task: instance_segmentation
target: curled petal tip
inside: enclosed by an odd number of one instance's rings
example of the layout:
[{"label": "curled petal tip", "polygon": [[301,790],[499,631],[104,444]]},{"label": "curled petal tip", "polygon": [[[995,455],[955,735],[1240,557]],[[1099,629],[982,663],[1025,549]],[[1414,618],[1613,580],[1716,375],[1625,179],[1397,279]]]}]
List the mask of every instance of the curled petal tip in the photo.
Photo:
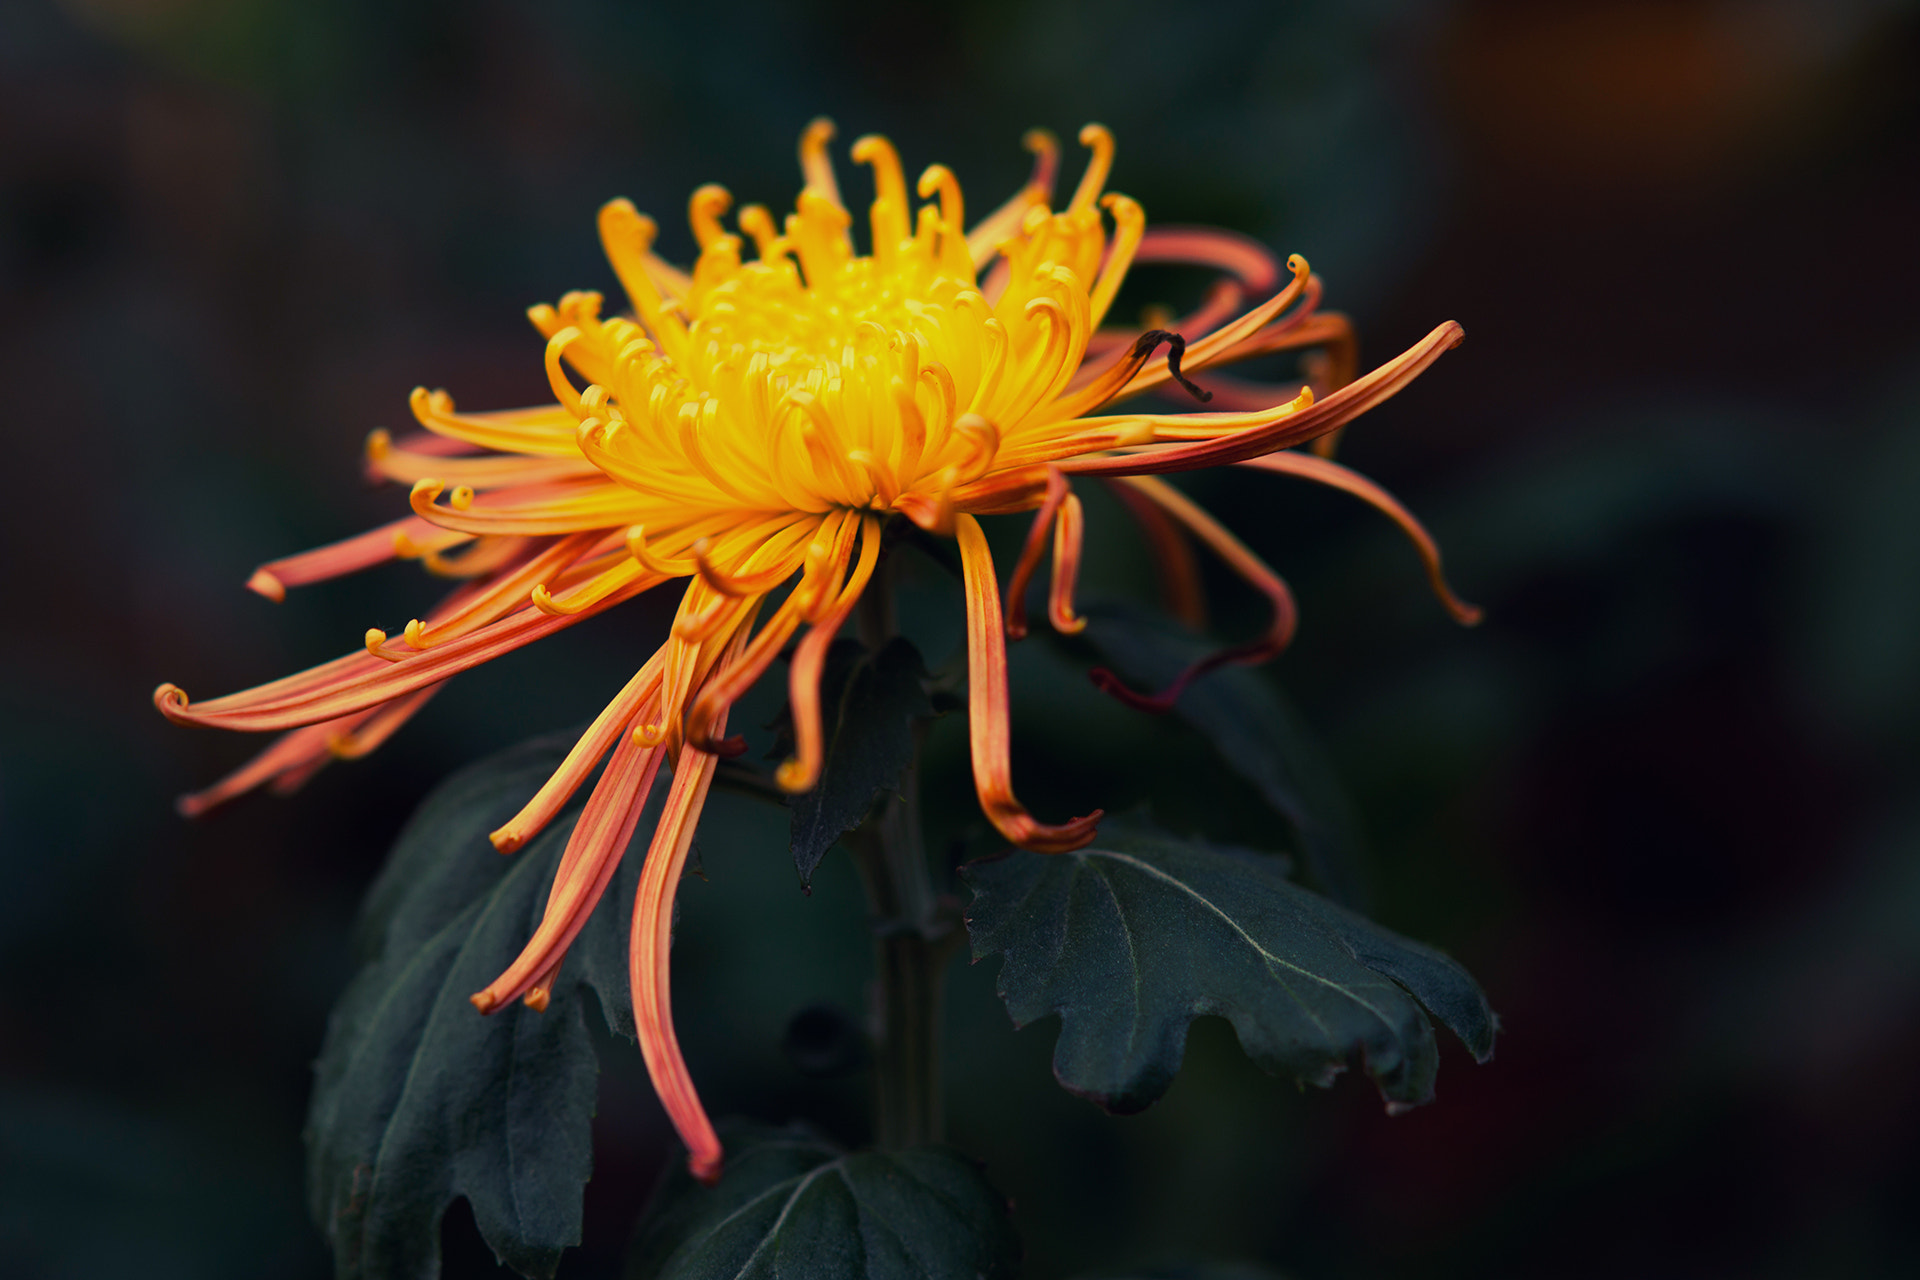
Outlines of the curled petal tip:
[{"label": "curled petal tip", "polygon": [[775,782],[781,789],[789,794],[799,794],[810,790],[817,780],[815,771],[808,769],[799,759],[790,759],[783,762],[775,771]]},{"label": "curled petal tip", "polygon": [[658,228],[653,219],[641,213],[631,201],[623,196],[609,201],[601,207],[598,215],[599,225],[603,236],[617,235],[624,240],[632,240],[643,251],[651,246]]},{"label": "curled petal tip", "polygon": [[256,570],[246,583],[248,589],[276,603],[283,603],[287,594],[284,584],[268,570],[262,568]]},{"label": "curled petal tip", "polygon": [[184,715],[190,702],[183,689],[173,683],[163,683],[154,690],[153,698],[156,708],[169,719],[179,723],[191,723]]}]

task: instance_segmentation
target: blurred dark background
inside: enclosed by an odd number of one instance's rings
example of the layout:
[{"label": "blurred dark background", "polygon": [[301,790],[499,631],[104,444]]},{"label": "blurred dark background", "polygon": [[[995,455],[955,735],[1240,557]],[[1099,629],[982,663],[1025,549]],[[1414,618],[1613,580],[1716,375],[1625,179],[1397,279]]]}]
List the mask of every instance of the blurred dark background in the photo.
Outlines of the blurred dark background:
[{"label": "blurred dark background", "polygon": [[[1469,342],[1352,434],[1344,454],[1428,517],[1484,627],[1452,629],[1390,527],[1350,501],[1260,476],[1198,476],[1188,485],[1296,583],[1306,625],[1274,673],[1330,745],[1366,827],[1377,918],[1462,958],[1506,1019],[1496,1061],[1478,1069],[1449,1042],[1434,1105],[1390,1119],[1364,1081],[1302,1092],[1247,1065],[1223,1023],[1201,1021],[1171,1096],[1143,1116],[1112,1120],[1052,1084],[1050,1024],[1012,1032],[984,964],[952,983],[952,1134],[1015,1199],[1034,1277],[1198,1256],[1258,1261],[1298,1277],[1891,1276],[1920,1272],[1920,805],[1920,27],[1913,6],[1867,0],[1224,4],[1012,3],[665,6],[285,0],[18,0],[0,7],[0,370],[7,402],[0,749],[0,1271],[23,1277],[326,1276],[331,1263],[303,1208],[300,1127],[326,1012],[349,972],[345,932],[398,824],[438,778],[495,747],[584,720],[652,645],[660,610],[643,604],[463,679],[373,760],[331,768],[291,801],[254,797],[192,825],[170,807],[259,744],[167,726],[147,699],[162,678],[211,696],[332,656],[417,613],[429,590],[405,567],[265,602],[240,589],[254,563],[388,519],[402,496],[360,482],[358,444],[424,382],[479,408],[547,398],[526,304],[613,282],[592,234],[596,206],[619,193],[661,216],[668,256],[686,259],[685,195],[708,179],[778,208],[795,193],[794,139],[816,112],[955,168],[980,211],[1024,177],[1021,131],[1103,120],[1119,135],[1114,182],[1160,220],[1230,224],[1311,259],[1376,362],[1451,317]],[[675,957],[684,1040],[715,1111],[813,1119],[860,1140],[862,1079],[804,1079],[778,1048],[788,1018],[816,1000],[858,1008],[868,959],[852,872],[835,858],[803,898],[784,852],[781,813],[716,804]],[[1177,812],[1208,748],[1169,728],[1155,757],[1055,648],[1016,650],[1020,784],[1036,809],[1148,799]],[[586,1242],[565,1273],[609,1276],[671,1138],[631,1048],[607,1059]],[[1096,501],[1088,591],[1135,591],[1137,557]],[[462,1208],[445,1228],[450,1276],[495,1273]],[[937,663],[959,638],[956,594],[921,643]],[[1223,582],[1221,630],[1252,624]]]}]

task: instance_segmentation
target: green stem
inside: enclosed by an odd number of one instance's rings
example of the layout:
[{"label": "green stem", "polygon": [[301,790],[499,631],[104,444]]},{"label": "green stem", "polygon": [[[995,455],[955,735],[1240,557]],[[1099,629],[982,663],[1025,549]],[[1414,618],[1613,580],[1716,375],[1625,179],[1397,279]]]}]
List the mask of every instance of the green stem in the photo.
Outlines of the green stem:
[{"label": "green stem", "polygon": [[[877,1146],[895,1149],[942,1141],[944,1122],[940,1076],[940,1041],[945,971],[959,936],[950,912],[944,911],[930,875],[920,821],[918,745],[922,735],[917,729],[915,758],[901,777],[900,789],[848,841],[862,872],[874,925],[876,954],[875,1135]],[[861,640],[871,652],[879,650],[895,632],[887,561],[883,561],[863,596],[857,618]]]}]

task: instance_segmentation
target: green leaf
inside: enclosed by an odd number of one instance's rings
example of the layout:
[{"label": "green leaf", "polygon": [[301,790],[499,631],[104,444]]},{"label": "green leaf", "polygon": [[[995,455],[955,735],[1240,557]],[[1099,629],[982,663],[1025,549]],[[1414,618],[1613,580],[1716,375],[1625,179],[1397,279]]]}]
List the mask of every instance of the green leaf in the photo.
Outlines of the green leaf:
[{"label": "green leaf", "polygon": [[[1367,899],[1361,871],[1361,838],[1352,807],[1309,728],[1270,680],[1254,669],[1229,664],[1197,679],[1182,694],[1174,710],[1211,741],[1227,766],[1247,780],[1294,828],[1305,865],[1315,884],[1341,904],[1362,909]],[[1215,647],[1126,605],[1093,604],[1084,611],[1089,623],[1082,635],[1121,673],[1145,688],[1159,690]]]},{"label": "green leaf", "polygon": [[1395,1111],[1431,1098],[1438,1051],[1425,1008],[1460,1036],[1479,1061],[1491,1056],[1496,1020],[1478,986],[1458,964],[1435,950],[1400,937],[1286,880],[1282,865],[1167,836],[1125,819],[1108,819],[1097,847],[1053,856],[1014,852],[961,869],[975,894],[967,918],[975,959],[1002,954],[998,988],[1017,1027],[1056,1012],[1062,1018],[1053,1067],[1063,1086],[1119,1114],[1141,1110],[1165,1093],[1179,1067],[1192,1018],[1210,1014],[1228,1018],[1247,1053],[1266,1070],[1325,1086],[1357,1059]]},{"label": "green leaf", "polygon": [[1020,1253],[1005,1199],[985,1179],[976,1163],[948,1148],[926,1147],[899,1151],[846,1153],[804,1128],[723,1127],[728,1166],[717,1186],[699,1187],[678,1162],[647,1208],[626,1271],[635,1280],[909,1280],[970,1280],[1012,1276]]},{"label": "green leaf", "polygon": [[307,1131],[310,1206],[335,1251],[337,1276],[406,1280],[438,1276],[440,1219],[455,1197],[467,1197],[482,1235],[501,1261],[528,1276],[551,1277],[565,1247],[580,1242],[582,1189],[590,1173],[597,1067],[585,1012],[590,987],[611,1027],[632,1036],[625,949],[639,859],[627,858],[568,956],[544,1014],[518,1004],[484,1017],[468,1001],[512,962],[536,925],[577,812],[563,816],[542,837],[511,857],[495,852],[486,835],[518,809],[559,762],[570,740],[546,740],[514,749],[457,774],[430,796],[405,829],[363,909],[357,947],[363,965],[335,1008],[319,1060]]},{"label": "green leaf", "polygon": [[851,639],[836,640],[829,651],[820,682],[825,755],[818,785],[792,800],[791,840],[793,856],[803,884],[809,884],[814,870],[832,845],[866,818],[878,794],[895,788],[915,755],[914,721],[934,715],[925,688],[926,671],[920,654],[908,640],[896,636],[875,654]]}]

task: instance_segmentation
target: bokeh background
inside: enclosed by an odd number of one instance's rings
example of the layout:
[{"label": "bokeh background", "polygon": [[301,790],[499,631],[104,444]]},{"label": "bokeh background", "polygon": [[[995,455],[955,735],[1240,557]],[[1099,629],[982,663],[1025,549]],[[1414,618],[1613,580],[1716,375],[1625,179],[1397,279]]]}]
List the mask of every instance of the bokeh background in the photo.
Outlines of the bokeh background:
[{"label": "bokeh background", "polygon": [[[1356,503],[1263,477],[1197,477],[1189,485],[1296,583],[1306,625],[1273,674],[1330,746],[1366,831],[1375,915],[1462,958],[1506,1020],[1496,1060],[1480,1068],[1449,1043],[1434,1105],[1390,1119],[1364,1081],[1302,1092],[1247,1065],[1224,1024],[1200,1022],[1171,1096],[1143,1116],[1113,1120],[1052,1084],[1050,1024],[1012,1031],[983,964],[952,982],[952,1134],[1016,1200],[1033,1277],[1197,1256],[1257,1262],[1297,1277],[1880,1276],[1920,1271],[1920,555],[1920,31],[1913,5],[1868,0],[1211,4],[976,2],[688,5],[328,0],[17,0],[0,7],[0,373],[6,403],[0,740],[0,1269],[14,1277],[323,1277],[331,1263],[303,1208],[300,1127],[326,1012],[350,972],[345,939],[357,902],[404,817],[438,778],[493,748],[584,720],[658,635],[659,609],[640,605],[463,679],[373,760],[330,768],[294,799],[253,798],[189,825],[170,800],[235,765],[255,743],[168,727],[147,700],[162,678],[207,696],[327,658],[417,613],[424,587],[405,567],[266,603],[240,588],[255,563],[386,519],[401,497],[361,483],[358,442],[425,382],[479,408],[546,398],[526,304],[613,282],[593,239],[593,210],[618,193],[661,215],[669,257],[692,250],[677,211],[703,180],[778,207],[796,191],[793,140],[815,113],[896,139],[911,169],[943,159],[982,209],[1024,177],[1023,129],[1107,122],[1120,138],[1115,182],[1159,220],[1230,224],[1311,259],[1376,361],[1451,317],[1470,340],[1351,435],[1344,454],[1427,516],[1486,625],[1460,632],[1431,604],[1403,542]],[[778,812],[716,805],[675,955],[684,1038],[716,1111],[819,1121],[860,1140],[862,1078],[803,1078],[778,1047],[788,1017],[810,1003],[859,1007],[867,957],[857,888],[837,858],[809,898],[796,891]],[[1015,652],[1021,786],[1037,809],[1147,800],[1178,813],[1210,749],[1175,728],[1147,741],[1079,680],[1075,654],[1031,642]],[[564,1274],[610,1276],[671,1137],[630,1049],[608,1056],[585,1241]],[[1089,592],[1137,592],[1137,551],[1097,503]],[[444,1229],[450,1277],[495,1274],[460,1207]],[[957,596],[930,617],[920,643],[937,663],[957,642]],[[1260,840],[1257,800],[1220,805],[1224,834]],[[1219,629],[1253,623],[1223,581]],[[934,796],[964,836],[964,786]]]}]

